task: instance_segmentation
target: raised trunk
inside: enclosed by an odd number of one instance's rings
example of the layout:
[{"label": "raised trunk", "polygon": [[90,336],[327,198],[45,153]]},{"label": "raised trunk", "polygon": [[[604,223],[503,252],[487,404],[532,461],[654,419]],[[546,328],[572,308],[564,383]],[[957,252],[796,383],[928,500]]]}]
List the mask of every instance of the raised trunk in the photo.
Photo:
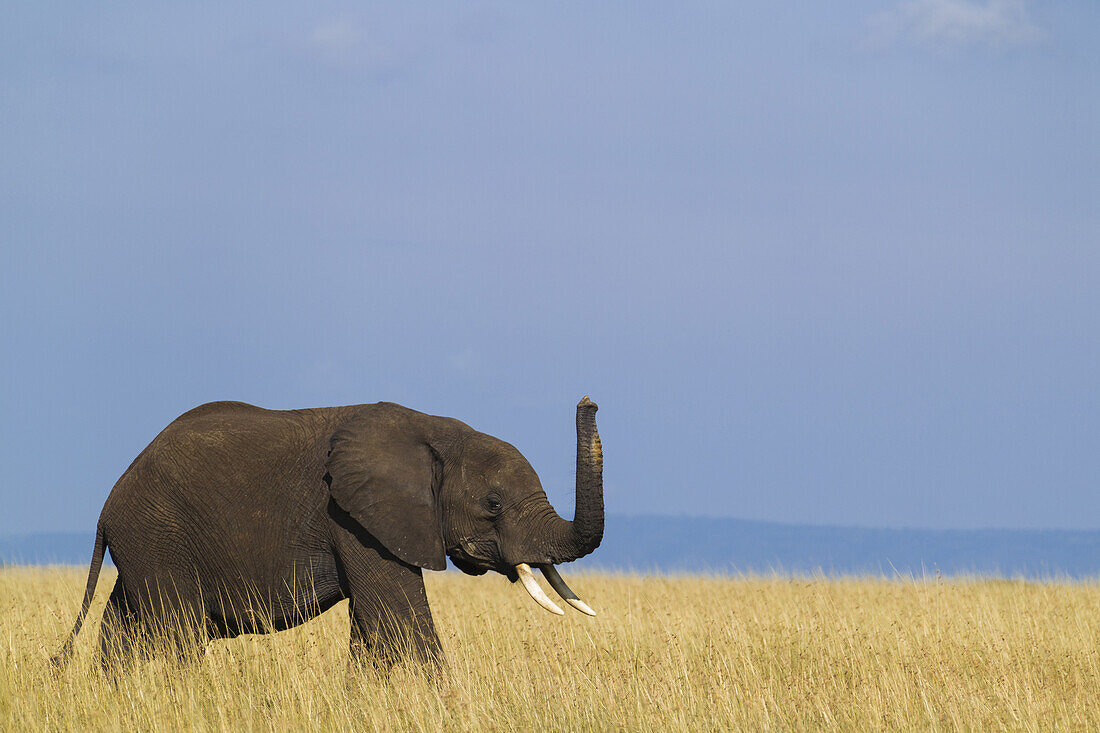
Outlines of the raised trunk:
[{"label": "raised trunk", "polygon": [[570,522],[555,516],[548,544],[552,563],[569,562],[592,552],[602,541],[604,525],[604,511],[602,477],[602,449],[595,421],[595,414],[598,408],[586,395],[577,406],[576,422],[577,430],[576,499],[574,520]]}]

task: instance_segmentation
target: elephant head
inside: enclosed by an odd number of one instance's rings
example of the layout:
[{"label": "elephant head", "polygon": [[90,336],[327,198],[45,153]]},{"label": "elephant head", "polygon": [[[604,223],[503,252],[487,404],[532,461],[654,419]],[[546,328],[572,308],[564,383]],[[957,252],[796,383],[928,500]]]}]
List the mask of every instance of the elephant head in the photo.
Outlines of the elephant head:
[{"label": "elephant head", "polygon": [[556,591],[575,608],[594,616],[594,612],[567,587],[554,566],[589,554],[600,544],[603,534],[602,449],[595,422],[596,405],[585,396],[577,406],[576,514],[571,522],[560,517],[551,506],[532,466],[514,446],[475,430],[457,420],[427,415],[388,402],[366,407],[334,433],[326,466],[331,496],[335,502],[399,559],[422,568],[444,570],[448,555],[458,568],[471,575],[493,570],[520,581],[537,602],[552,613],[563,613],[536,584],[530,566],[538,567]]}]

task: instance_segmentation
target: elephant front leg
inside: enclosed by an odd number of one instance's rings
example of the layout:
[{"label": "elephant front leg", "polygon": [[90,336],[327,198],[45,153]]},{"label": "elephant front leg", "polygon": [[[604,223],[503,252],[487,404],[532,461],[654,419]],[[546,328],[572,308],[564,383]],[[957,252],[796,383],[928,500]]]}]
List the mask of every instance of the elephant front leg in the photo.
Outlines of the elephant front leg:
[{"label": "elephant front leg", "polygon": [[350,600],[349,610],[351,618],[351,653],[353,661],[389,667],[398,660],[409,659],[432,666],[442,663],[443,653],[429,607],[421,569],[396,558],[365,533],[354,535],[346,533],[337,536],[337,549],[342,588]]},{"label": "elephant front leg", "polygon": [[381,599],[357,599],[353,597],[349,605],[351,620],[350,651],[353,664],[369,664],[385,669],[402,660],[409,660],[431,667],[442,665],[443,653],[425,597],[422,607],[406,604],[406,599],[390,598],[391,603]]}]

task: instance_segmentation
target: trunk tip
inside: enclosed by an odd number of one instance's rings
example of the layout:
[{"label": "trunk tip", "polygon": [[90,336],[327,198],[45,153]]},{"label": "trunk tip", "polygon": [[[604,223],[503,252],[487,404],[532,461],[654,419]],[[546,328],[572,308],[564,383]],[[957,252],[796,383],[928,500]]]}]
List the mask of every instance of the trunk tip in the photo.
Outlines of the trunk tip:
[{"label": "trunk tip", "polygon": [[580,401],[577,406],[579,410],[579,408],[590,406],[595,409],[598,409],[598,405],[590,400],[589,396],[585,395]]}]

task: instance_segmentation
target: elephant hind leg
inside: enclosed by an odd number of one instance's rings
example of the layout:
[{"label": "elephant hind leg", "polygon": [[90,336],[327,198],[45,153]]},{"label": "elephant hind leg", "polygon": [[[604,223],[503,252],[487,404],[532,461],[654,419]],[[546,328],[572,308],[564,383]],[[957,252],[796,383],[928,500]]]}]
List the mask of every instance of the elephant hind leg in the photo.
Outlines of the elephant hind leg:
[{"label": "elephant hind leg", "polygon": [[131,666],[138,657],[164,654],[183,663],[195,661],[203,654],[209,636],[206,619],[185,604],[168,605],[158,602],[153,604],[147,596],[140,596],[137,602],[131,599],[120,577],[116,582],[104,612],[100,635],[100,663],[108,677],[113,678]]},{"label": "elephant hind leg", "polygon": [[129,604],[121,578],[116,581],[103,614],[99,636],[99,660],[102,668],[109,678],[113,678],[130,666],[145,641],[143,626],[134,608]]}]

